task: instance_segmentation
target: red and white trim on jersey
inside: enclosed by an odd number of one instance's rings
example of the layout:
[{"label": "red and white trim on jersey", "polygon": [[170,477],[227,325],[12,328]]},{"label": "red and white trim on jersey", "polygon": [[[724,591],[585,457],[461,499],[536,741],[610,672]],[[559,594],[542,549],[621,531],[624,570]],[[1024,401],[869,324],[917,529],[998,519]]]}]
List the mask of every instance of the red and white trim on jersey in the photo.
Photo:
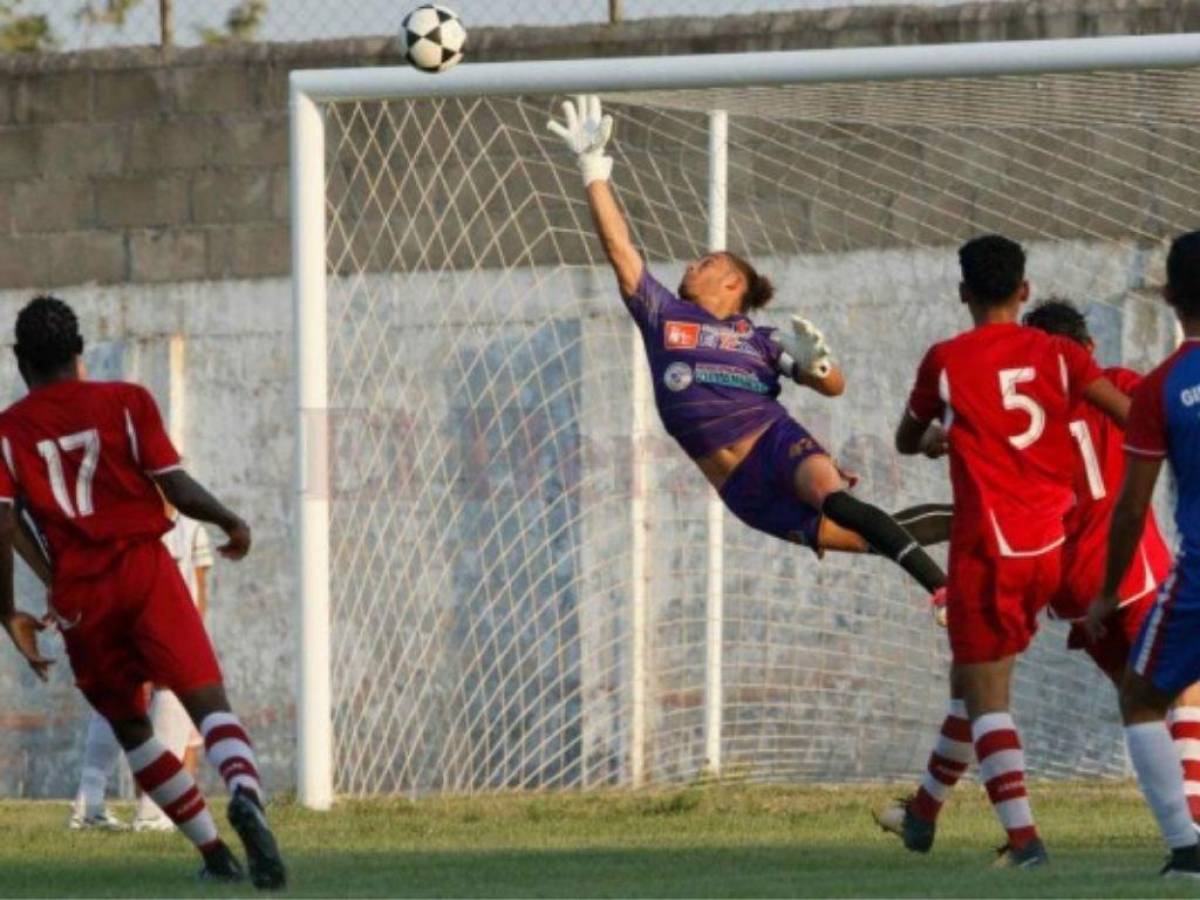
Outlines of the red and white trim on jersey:
[{"label": "red and white trim on jersey", "polygon": [[123,408],[125,427],[130,445],[131,454],[135,463],[141,465],[140,454],[140,450],[136,432],[131,415],[127,407]]},{"label": "red and white trim on jersey", "polygon": [[130,768],[140,788],[150,797],[201,852],[206,852],[216,846],[219,839],[215,823],[204,799],[191,775],[183,768],[181,762],[154,736],[127,754]]},{"label": "red and white trim on jersey", "polygon": [[1017,551],[1013,549],[1007,540],[994,513],[989,509],[989,515],[1001,556],[1009,558],[1029,558],[1043,555],[1056,549],[1065,543],[1065,535],[1060,537],[1051,543],[1038,549],[1027,551]]},{"label": "red and white trim on jersey", "polygon": [[1125,443],[1121,446],[1127,453],[1148,458],[1157,459],[1161,459],[1167,456],[1167,452],[1143,448],[1129,443]]},{"label": "red and white trim on jersey", "polygon": [[150,470],[146,473],[152,476],[159,476],[167,474],[174,471],[178,471],[183,469],[182,464],[175,464],[158,469]]},{"label": "red and white trim on jersey", "polygon": [[1170,576],[1163,587],[1146,624],[1137,658],[1133,662],[1133,669],[1140,676],[1147,678],[1161,649],[1161,645],[1165,636],[1166,619],[1174,603],[1178,584],[1177,569],[1173,569]]}]

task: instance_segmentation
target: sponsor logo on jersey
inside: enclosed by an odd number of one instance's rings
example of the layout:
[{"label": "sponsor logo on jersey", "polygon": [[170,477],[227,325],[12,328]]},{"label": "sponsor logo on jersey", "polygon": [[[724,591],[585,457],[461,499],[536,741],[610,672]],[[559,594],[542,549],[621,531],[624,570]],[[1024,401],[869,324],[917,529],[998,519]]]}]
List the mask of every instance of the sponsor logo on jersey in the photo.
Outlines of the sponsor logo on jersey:
[{"label": "sponsor logo on jersey", "polygon": [[680,392],[688,388],[693,382],[693,369],[685,362],[674,362],[667,367],[663,375],[663,382],[667,389],[673,392]]},{"label": "sponsor logo on jersey", "polygon": [[1184,389],[1180,392],[1181,401],[1185,407],[1189,407],[1193,406],[1200,401],[1200,385],[1194,385]]},{"label": "sponsor logo on jersey", "polygon": [[789,459],[797,459],[807,454],[820,450],[820,447],[814,439],[810,437],[805,437],[795,442],[789,446],[787,453]]},{"label": "sponsor logo on jersey", "polygon": [[701,323],[667,321],[664,332],[665,343],[666,349],[692,349],[698,346],[700,335]]},{"label": "sponsor logo on jersey", "polygon": [[760,394],[766,394],[770,393],[771,388],[757,377],[753,372],[738,367],[709,364],[700,364],[695,367],[694,374],[694,380],[699,383],[745,390]]},{"label": "sponsor logo on jersey", "polygon": [[675,321],[668,320],[664,327],[664,345],[667,350],[712,349],[762,357],[762,353],[754,339],[754,334],[747,322],[743,320],[731,326],[706,323]]}]

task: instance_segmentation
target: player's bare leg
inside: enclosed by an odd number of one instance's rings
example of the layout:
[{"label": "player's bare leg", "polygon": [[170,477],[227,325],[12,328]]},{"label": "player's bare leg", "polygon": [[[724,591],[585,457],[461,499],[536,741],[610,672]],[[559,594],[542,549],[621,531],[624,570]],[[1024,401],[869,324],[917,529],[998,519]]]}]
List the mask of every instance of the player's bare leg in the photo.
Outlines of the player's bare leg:
[{"label": "player's bare leg", "polygon": [[1200,879],[1200,847],[1185,793],[1183,772],[1166,723],[1166,716],[1175,698],[1162,692],[1130,667],[1122,681],[1120,695],[1122,717],[1125,725],[1127,747],[1142,791],[1156,819],[1171,855],[1161,874]]},{"label": "player's bare leg", "polygon": [[967,714],[960,674],[953,666],[950,673],[950,698],[947,712],[928,762],[926,772],[916,792],[875,813],[876,822],[885,830],[900,837],[907,849],[917,852],[927,852],[932,848],[936,831],[936,819],[942,807],[974,758],[970,721]]},{"label": "player's bare leg", "polygon": [[221,775],[231,795],[228,818],[244,844],[252,883],[260,889],[279,889],[286,885],[286,867],[265,816],[263,795],[256,762],[250,740],[236,715],[232,712],[223,684],[214,684],[179,694],[179,698],[204,739],[206,755],[210,763]]},{"label": "player's bare leg", "polygon": [[205,864],[200,874],[203,879],[227,882],[241,880],[244,876],[240,866],[230,850],[220,839],[208,805],[192,777],[183,769],[180,760],[155,737],[149,717],[145,715],[110,721],[118,741],[125,750],[133,776],[142,790],[149,795],[202,854]]},{"label": "player's bare leg", "polygon": [[945,586],[945,574],[912,537],[887,513],[852,496],[847,489],[848,485],[830,457],[824,454],[816,454],[805,459],[795,470],[794,483],[797,498],[811,507],[820,511],[826,519],[848,531],[861,535],[874,551],[891,559],[911,575],[931,594]]}]

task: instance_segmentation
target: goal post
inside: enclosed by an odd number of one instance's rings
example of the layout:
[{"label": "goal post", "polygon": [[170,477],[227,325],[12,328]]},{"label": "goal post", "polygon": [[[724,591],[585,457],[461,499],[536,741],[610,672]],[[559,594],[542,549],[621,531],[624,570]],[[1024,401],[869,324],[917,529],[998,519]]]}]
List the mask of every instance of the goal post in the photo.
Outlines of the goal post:
[{"label": "goal post", "polygon": [[[862,470],[864,497],[897,506],[948,495],[944,471],[893,457],[887,440],[922,349],[962,324],[952,301],[955,247],[972,232],[1007,231],[1027,245],[1036,294],[1062,293],[1086,306],[1106,362],[1146,367],[1172,343],[1174,323],[1155,295],[1166,244],[1200,208],[1200,34],[653,58],[469,64],[433,77],[403,67],[297,71],[290,78],[291,199],[297,396],[296,552],[298,589],[297,787],[302,804],[327,809],[336,795],[660,784],[714,772],[775,780],[908,777],[919,766],[944,702],[945,645],[903,577],[878,559],[817,560],[731,520],[658,426],[641,349],[593,237],[573,160],[544,129],[564,95],[598,92],[617,117],[615,185],[654,272],[668,280],[689,257],[720,246],[747,253],[784,288],[764,322],[802,311],[823,325],[851,375],[848,395],[833,405],[788,392],[783,399],[849,467]],[[1021,666],[1015,704],[1034,771],[1049,776],[1119,774],[1124,764],[1111,698],[1051,623]]]}]

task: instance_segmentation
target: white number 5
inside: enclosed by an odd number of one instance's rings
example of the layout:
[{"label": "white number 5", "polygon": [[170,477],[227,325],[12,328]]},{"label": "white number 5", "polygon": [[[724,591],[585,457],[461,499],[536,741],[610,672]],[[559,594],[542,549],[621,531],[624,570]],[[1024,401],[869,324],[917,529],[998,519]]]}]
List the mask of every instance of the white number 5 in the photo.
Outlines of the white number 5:
[{"label": "white number 5", "polygon": [[1024,433],[1009,437],[1010,443],[1018,449],[1025,449],[1038,440],[1043,433],[1045,426],[1045,413],[1042,407],[1032,398],[1017,393],[1017,385],[1035,380],[1037,372],[1031,367],[1001,370],[999,376],[1003,405],[1006,410],[1022,410],[1030,416],[1030,425]]},{"label": "white number 5", "polygon": [[[37,449],[47,465],[52,491],[58,504],[68,518],[87,517],[94,513],[92,498],[92,482],[99,459],[101,445],[97,429],[84,431],[61,437],[57,441],[45,440],[38,442]],[[60,449],[65,452],[83,450],[84,454],[77,474],[74,503],[67,490]]]}]

